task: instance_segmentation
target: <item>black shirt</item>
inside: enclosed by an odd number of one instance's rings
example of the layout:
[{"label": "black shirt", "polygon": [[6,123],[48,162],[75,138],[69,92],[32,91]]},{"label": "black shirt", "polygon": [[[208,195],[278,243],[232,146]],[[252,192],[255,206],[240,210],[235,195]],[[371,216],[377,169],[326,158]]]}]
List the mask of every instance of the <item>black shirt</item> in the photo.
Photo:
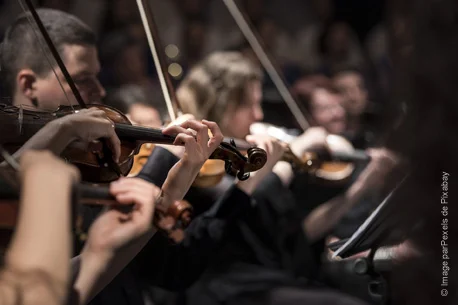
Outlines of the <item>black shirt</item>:
[{"label": "black shirt", "polygon": [[[173,245],[164,235],[157,233],[127,267],[97,296],[89,304],[93,305],[100,304],[108,304],[112,305],[123,304],[143,304],[142,288],[145,283],[173,290],[181,290],[192,284],[204,271],[210,258],[224,243],[224,239],[237,218],[242,217],[251,207],[251,198],[233,185],[215,204],[210,210],[194,219],[186,231],[186,238],[181,244]],[[165,181],[169,170],[178,160],[175,156],[163,149],[156,147],[142,171],[138,176],[159,186]]]}]

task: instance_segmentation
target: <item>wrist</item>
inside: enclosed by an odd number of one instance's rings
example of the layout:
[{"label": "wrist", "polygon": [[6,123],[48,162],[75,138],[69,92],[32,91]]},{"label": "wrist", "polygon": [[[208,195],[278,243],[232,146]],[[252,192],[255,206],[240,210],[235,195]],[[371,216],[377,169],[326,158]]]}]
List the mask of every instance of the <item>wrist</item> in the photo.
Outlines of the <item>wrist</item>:
[{"label": "wrist", "polygon": [[201,168],[202,168],[205,163],[206,162],[193,162],[184,158],[183,158],[178,162],[181,163],[182,170],[191,175],[195,176],[199,173]]},{"label": "wrist", "polygon": [[345,192],[345,195],[346,201],[353,202],[359,201],[362,197],[364,197],[366,190],[362,184],[361,182],[357,181],[356,182],[352,184],[350,188]]},{"label": "wrist", "polygon": [[91,249],[90,250],[90,246],[86,245],[83,249],[80,255],[81,259],[81,267],[86,269],[95,271],[104,272],[114,257],[114,252],[105,250],[99,251],[95,251]]},{"label": "wrist", "polygon": [[27,181],[31,181],[31,184],[40,184],[53,185],[54,182],[61,187],[71,186],[75,179],[74,175],[68,171],[64,171],[51,167],[44,163],[36,163],[31,166],[27,168],[23,175],[21,175],[22,183],[26,183]]},{"label": "wrist", "polygon": [[178,158],[182,158],[183,155],[185,151],[185,148],[180,146],[170,145],[160,144],[156,144],[157,147],[160,147],[168,151],[172,154]]},{"label": "wrist", "polygon": [[65,146],[78,139],[77,135],[75,131],[76,129],[75,125],[72,126],[72,122],[68,122],[70,121],[65,117],[60,119],[52,121],[50,123],[53,127],[53,129],[57,131],[59,138],[65,141]]},{"label": "wrist", "polygon": [[292,165],[290,163],[283,161],[279,161],[274,166],[272,171],[279,177],[282,182],[283,186],[289,186],[295,175],[293,169]]}]

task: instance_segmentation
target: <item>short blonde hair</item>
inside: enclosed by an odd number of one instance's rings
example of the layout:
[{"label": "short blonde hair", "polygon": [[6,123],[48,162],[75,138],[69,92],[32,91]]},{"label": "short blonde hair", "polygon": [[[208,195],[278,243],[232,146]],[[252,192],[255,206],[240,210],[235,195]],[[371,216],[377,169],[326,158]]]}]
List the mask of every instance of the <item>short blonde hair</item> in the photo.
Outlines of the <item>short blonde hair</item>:
[{"label": "short blonde hair", "polygon": [[262,81],[262,72],[253,62],[238,52],[216,52],[211,54],[198,64],[192,68],[180,85],[177,91],[177,96],[183,111],[192,114],[198,119],[206,119],[220,123],[225,113],[231,106],[236,108],[243,103],[246,92],[247,84],[251,81]]}]

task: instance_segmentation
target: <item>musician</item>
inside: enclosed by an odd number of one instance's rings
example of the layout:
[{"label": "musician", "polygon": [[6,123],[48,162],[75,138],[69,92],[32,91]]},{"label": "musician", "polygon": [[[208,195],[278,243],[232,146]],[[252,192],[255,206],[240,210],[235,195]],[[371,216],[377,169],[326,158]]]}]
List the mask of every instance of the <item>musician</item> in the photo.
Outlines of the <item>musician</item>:
[{"label": "musician", "polygon": [[180,102],[183,112],[192,114],[198,119],[207,118],[219,123],[226,137],[244,139],[250,132],[251,123],[263,120],[263,113],[261,105],[262,91],[262,71],[239,53],[235,52],[215,52],[192,69],[182,82],[177,90],[177,97]]},{"label": "musician", "polygon": [[[91,229],[88,241],[79,257],[75,260],[81,270],[74,286],[79,294],[78,299],[80,304],[84,304],[111,280],[134,256],[156,231],[154,229],[140,239],[131,244],[127,248],[122,245],[145,232],[130,225],[115,210],[102,214],[101,218],[91,225]],[[197,149],[194,138],[190,136],[191,132],[183,128],[192,128],[208,136],[208,129],[198,129],[201,124],[194,121],[187,121],[180,126],[173,126],[163,131],[171,135],[179,131],[177,140],[184,141],[187,152],[184,156],[174,167],[173,171],[169,172],[168,176],[162,188],[165,195],[164,200],[180,200],[188,190],[184,186],[189,185],[208,156],[219,143],[222,137],[215,124],[209,123],[214,137],[213,142],[208,148],[204,138],[204,147]],[[155,186],[138,178],[132,179],[123,179],[111,184],[111,191],[121,203],[130,203],[139,200],[152,200],[157,197],[158,191],[151,193]],[[41,144],[37,139],[44,139],[50,142],[57,151],[61,151],[64,144],[70,142],[68,138],[61,138],[65,133],[56,132],[52,142],[49,136],[53,137],[52,133],[47,136],[45,132],[54,128],[68,130],[59,126],[67,126],[68,118],[78,118],[74,121],[82,121],[91,114],[100,110],[88,109],[56,120],[57,124],[48,124],[25,145],[29,148]],[[239,184],[240,189],[249,193],[253,180],[248,183]],[[110,226],[109,235],[106,231],[102,234],[96,233],[101,230],[106,230],[105,226]],[[130,238],[124,236],[129,232],[135,236]],[[119,230],[115,228],[117,221],[121,227]],[[93,123],[90,119],[86,123]]]},{"label": "musician", "polygon": [[[201,281],[188,292],[188,304],[219,304],[223,302],[230,304],[249,302],[254,304],[266,302],[270,298],[276,299],[273,304],[295,300],[309,301],[314,298],[303,290],[298,278],[318,279],[318,263],[311,250],[311,244],[325,235],[338,221],[350,207],[369,191],[378,172],[374,169],[383,155],[374,154],[375,163],[347,193],[315,210],[305,219],[295,213],[295,195],[287,188],[296,178],[291,166],[284,162],[278,162],[267,179],[262,182],[254,194],[257,204],[251,216],[238,223],[237,233],[224,252],[217,256],[214,262]],[[260,103],[262,97],[260,72],[250,60],[235,52],[218,52],[211,54],[191,70],[178,89],[177,96],[184,111],[189,112],[197,117],[209,117],[220,123],[225,134],[243,139],[249,132],[250,124],[262,119],[262,109]],[[291,147],[297,155],[301,155],[309,148],[322,145],[327,134],[321,129],[312,128],[294,141]],[[335,128],[345,128],[343,124],[335,124]],[[330,96],[335,99],[338,93],[330,92]],[[287,239],[290,243],[288,248],[283,245]],[[345,121],[345,114],[342,110],[342,120]],[[341,107],[336,98],[336,107]]]},{"label": "musician", "polygon": [[[6,31],[1,49],[2,63],[2,80],[7,95],[12,97],[13,104],[33,107],[53,111],[61,105],[77,105],[77,102],[57,65],[50,66],[46,58],[53,58],[48,50],[46,55],[39,45],[45,41],[38,41],[25,14],[17,18],[13,24]],[[55,43],[58,50],[70,75],[73,79],[85,103],[99,103],[106,94],[97,77],[100,70],[100,65],[97,57],[96,38],[93,32],[81,21],[74,16],[49,9],[39,10],[39,15]],[[64,91],[59,85],[61,80]],[[53,68],[58,76],[54,75]]]},{"label": "musician", "polygon": [[[19,174],[22,192],[17,226],[12,242],[5,256],[5,264],[0,275],[0,286],[2,304],[65,304],[68,299],[68,287],[72,283],[69,261],[72,250],[72,241],[70,237],[72,202],[72,186],[79,181],[79,173],[75,167],[66,164],[49,153],[28,150],[21,158]],[[112,256],[121,255],[119,251],[130,251],[128,244],[150,231],[154,209],[155,199],[159,193],[159,188],[140,179],[121,180],[109,189],[119,203],[133,203],[137,206],[130,218],[115,209],[108,210],[98,217],[91,228],[85,248],[81,255],[81,269],[73,286],[79,297],[79,301],[73,304],[85,304],[89,296],[94,291],[95,283],[104,282],[111,279],[109,268],[117,267]],[[136,193],[130,190],[137,187]]]},{"label": "musician", "polygon": [[[311,208],[318,206],[308,217],[313,229],[319,228],[323,225],[312,220],[323,211],[330,212],[338,206],[340,211],[335,210],[334,215],[340,215],[332,228],[330,227],[323,245],[334,242],[340,239],[349,238],[367,218],[383,199],[392,186],[385,178],[399,162],[397,156],[391,151],[385,148],[374,148],[375,140],[374,133],[367,129],[367,125],[363,123],[363,115],[368,106],[367,92],[359,75],[352,70],[342,70],[332,80],[322,75],[313,75],[303,79],[295,85],[295,93],[300,97],[309,113],[313,123],[335,133],[342,135],[352,143],[354,147],[367,150],[373,159],[369,164],[357,162],[350,181],[341,187],[321,186],[314,186],[309,189],[306,179],[297,179],[293,182],[292,187],[298,197],[298,203],[307,200]],[[334,269],[332,265],[325,265],[328,281],[333,285],[367,300],[371,299],[367,292],[367,280],[346,270]],[[358,185],[366,189],[361,196],[353,197],[352,189]],[[306,184],[307,192],[301,192]],[[353,198],[356,200],[345,200],[345,198]],[[335,208],[330,208],[333,204]]]},{"label": "musician", "polygon": [[339,134],[350,140],[355,148],[364,149],[375,145],[375,140],[375,122],[374,111],[378,110],[368,99],[368,93],[361,75],[358,70],[347,68],[343,68],[336,73],[332,79],[320,74],[307,76],[298,81],[294,86],[293,90],[307,110],[311,120],[315,125],[324,127],[329,133]]},{"label": "musician", "polygon": [[345,136],[350,139],[356,148],[363,149],[374,145],[376,136],[375,132],[380,129],[377,123],[376,113],[377,109],[376,105],[369,100],[369,94],[361,72],[357,69],[351,68],[343,68],[334,75],[332,79],[333,85],[342,96],[341,103],[346,112],[347,124],[345,132]]},{"label": "musician", "polygon": [[337,134],[341,134],[346,131],[348,122],[347,121],[345,108],[342,105],[343,101],[343,97],[332,85],[331,81],[327,77],[320,75],[314,75],[302,79],[296,83],[293,90],[303,103],[302,104],[307,110],[311,120],[316,126],[320,126],[327,130],[330,133]]},{"label": "musician", "polygon": [[[145,254],[132,263],[133,269],[127,268],[94,300],[94,304],[98,303],[123,304],[141,303],[142,299],[132,273],[143,271],[150,282],[172,289],[181,289],[192,283],[201,273],[211,256],[221,244],[233,222],[251,207],[250,195],[262,179],[271,169],[280,155],[280,146],[265,144],[270,156],[271,165],[267,164],[266,171],[261,171],[251,179],[233,185],[218,201],[212,211],[194,220],[187,232],[187,242],[171,247],[167,239],[157,233],[144,249]],[[63,83],[64,91],[71,99],[66,98],[50,67],[44,64],[46,60],[25,17],[21,15],[7,31],[5,40],[2,44],[2,59],[5,83],[14,99],[13,104],[53,110],[60,104],[76,104],[67,83]],[[73,16],[55,10],[38,10],[40,17],[61,54],[70,74],[75,77],[77,86],[85,102],[98,102],[106,95],[97,78],[99,67],[94,35],[82,22]],[[181,149],[181,158],[168,162],[155,162],[158,159],[150,158],[156,165],[147,170],[144,177],[158,176],[161,183],[155,183],[162,186],[169,170],[177,167],[191,152]],[[186,125],[170,127],[169,132],[190,134],[185,127],[192,127],[201,131],[207,128],[201,123],[195,122],[192,126]],[[188,182],[181,181],[176,187],[182,190],[187,190]],[[87,216],[94,216],[99,212],[86,209]],[[189,178],[195,171],[184,171],[184,177]],[[149,253],[158,255],[161,260],[155,261]],[[15,54],[17,49],[24,49],[23,53]],[[206,149],[201,146],[195,153]],[[56,68],[56,73],[61,77],[61,72]],[[183,264],[191,260],[193,264]],[[199,145],[205,145],[202,141]]]}]

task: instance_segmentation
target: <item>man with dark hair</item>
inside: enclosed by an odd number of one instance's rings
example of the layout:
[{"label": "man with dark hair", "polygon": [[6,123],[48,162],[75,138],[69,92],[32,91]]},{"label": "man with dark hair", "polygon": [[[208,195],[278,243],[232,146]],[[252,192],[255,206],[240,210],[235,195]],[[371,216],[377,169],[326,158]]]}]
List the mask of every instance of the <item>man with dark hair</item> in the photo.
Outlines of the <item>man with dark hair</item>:
[{"label": "man with dark hair", "polygon": [[[75,99],[61,72],[50,53],[40,33],[35,32],[35,26],[29,23],[29,15],[23,14],[7,29],[1,48],[1,63],[4,88],[9,96],[13,98],[14,105],[25,105],[48,109],[55,109],[60,105],[77,104]],[[75,82],[80,94],[87,103],[99,102],[105,95],[105,91],[97,79],[97,75],[100,70],[96,46],[96,37],[92,30],[80,20],[69,14],[60,11],[48,9],[38,9],[37,12],[61,56],[66,67]],[[64,92],[58,82],[58,78],[62,84]]]},{"label": "man with dark hair", "polygon": [[[219,250],[227,233],[239,217],[244,215],[252,208],[250,196],[255,188],[270,171],[270,165],[265,165],[263,171],[253,175],[246,181],[240,181],[230,186],[229,190],[221,194],[209,212],[195,218],[188,228],[184,242],[171,246],[168,239],[161,234],[155,234],[128,267],[123,269],[109,285],[89,303],[91,304],[143,304],[142,283],[155,284],[171,290],[181,290],[192,284],[203,271],[214,253]],[[76,104],[68,84],[63,79],[62,74],[48,52],[43,52],[42,45],[46,47],[39,33],[35,36],[32,25],[28,23],[27,15],[19,17],[7,31],[2,46],[2,72],[14,105],[26,105],[41,109],[54,109],[63,104]],[[105,91],[96,77],[100,69],[95,42],[95,35],[82,21],[66,13],[54,10],[40,9],[38,13],[51,38],[56,46],[68,71],[74,80],[85,102],[90,103],[99,102],[105,95]],[[137,177],[159,186],[163,185],[169,171],[183,157],[184,150],[171,153],[160,147],[156,147],[148,160],[148,164]],[[83,210],[86,229],[101,210],[85,206]],[[94,287],[94,294],[102,288],[104,283],[98,283],[98,287]],[[124,260],[116,266],[121,268],[129,262]],[[62,89],[54,74],[54,69],[62,84]],[[275,158],[270,158],[270,163],[275,164]],[[48,58],[53,64],[48,66]],[[110,272],[119,270],[112,268]],[[278,145],[271,142],[275,146],[280,149]]]}]

